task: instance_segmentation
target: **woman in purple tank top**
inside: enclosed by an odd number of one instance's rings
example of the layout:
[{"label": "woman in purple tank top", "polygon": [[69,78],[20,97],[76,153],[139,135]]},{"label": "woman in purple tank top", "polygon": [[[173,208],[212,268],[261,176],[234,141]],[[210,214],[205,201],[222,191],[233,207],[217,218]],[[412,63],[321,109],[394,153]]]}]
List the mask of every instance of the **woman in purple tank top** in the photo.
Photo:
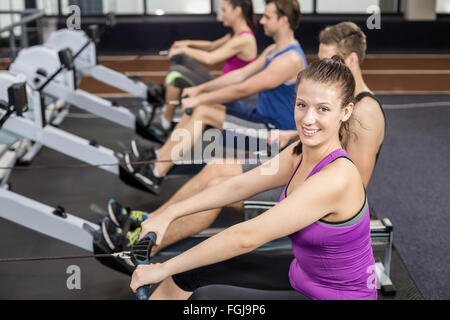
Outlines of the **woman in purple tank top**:
[{"label": "woman in purple tank top", "polygon": [[[141,285],[162,282],[152,295],[152,299],[348,299],[377,299],[375,268],[370,236],[369,215],[365,190],[359,172],[341,146],[340,137],[348,127],[353,108],[355,82],[351,72],[340,57],[335,57],[314,62],[297,76],[297,96],[295,104],[295,117],[300,143],[288,147],[276,157],[258,167],[239,176],[233,177],[186,200],[169,207],[161,213],[149,217],[142,225],[141,238],[150,231],[157,232],[157,246],[161,241],[171,221],[190,214],[235,203],[266,190],[285,185],[278,204],[257,217],[230,227],[178,256],[160,264],[140,265],[133,274],[130,287],[135,291]],[[292,241],[293,255],[288,259],[282,259],[273,254],[259,254],[251,252],[266,243],[288,235]]]}]

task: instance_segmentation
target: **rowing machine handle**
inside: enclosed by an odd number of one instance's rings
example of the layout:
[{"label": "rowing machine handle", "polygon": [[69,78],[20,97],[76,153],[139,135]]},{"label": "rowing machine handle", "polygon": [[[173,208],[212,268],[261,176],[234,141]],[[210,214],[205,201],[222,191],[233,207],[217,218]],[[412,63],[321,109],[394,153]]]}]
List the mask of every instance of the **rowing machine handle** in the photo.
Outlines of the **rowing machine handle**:
[{"label": "rowing machine handle", "polygon": [[[185,114],[187,114],[189,116],[191,116],[193,111],[191,110],[193,109],[187,109],[185,110]],[[182,102],[180,101],[185,98],[189,98],[189,95],[185,95],[181,97],[180,98],[179,104],[181,107]]]},{"label": "rowing machine handle", "polygon": [[[154,232],[150,232],[141,240],[137,243],[139,244],[139,242],[149,241],[150,243],[147,256],[145,260],[141,260],[137,259],[135,262],[136,266],[142,264],[146,264],[147,266],[150,262],[150,255],[152,246],[156,243],[156,235]],[[136,300],[148,300],[148,299],[150,295],[150,287],[149,285],[140,286],[137,290],[136,296]]]}]

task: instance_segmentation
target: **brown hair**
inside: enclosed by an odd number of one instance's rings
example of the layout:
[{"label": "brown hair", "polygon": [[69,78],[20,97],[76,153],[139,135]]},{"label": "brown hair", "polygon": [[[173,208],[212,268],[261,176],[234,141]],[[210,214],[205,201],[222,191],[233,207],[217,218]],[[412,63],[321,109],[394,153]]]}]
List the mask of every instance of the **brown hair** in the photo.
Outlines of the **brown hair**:
[{"label": "brown hair", "polygon": [[230,3],[233,8],[240,7],[242,11],[242,15],[244,18],[247,24],[254,33],[258,32],[257,31],[257,26],[256,17],[254,13],[253,7],[252,0],[226,0]]},{"label": "brown hair", "polygon": [[319,39],[320,43],[326,45],[335,44],[340,54],[345,58],[353,52],[357,54],[359,62],[361,68],[365,56],[367,45],[366,36],[360,28],[355,23],[351,22],[342,22],[333,26],[329,26],[322,30],[319,35]]},{"label": "brown hair", "polygon": [[290,27],[294,32],[298,27],[300,22],[301,14],[300,5],[298,0],[265,0],[266,5],[272,3],[276,6],[278,19],[279,17],[286,16],[289,22]]},{"label": "brown hair", "polygon": [[[341,57],[335,55],[330,59],[325,59],[312,62],[309,66],[298,74],[296,84],[296,93],[301,81],[306,79],[325,84],[337,86],[341,89],[341,107],[343,108],[354,101],[355,85],[355,80],[350,69],[346,65],[344,61]],[[339,132],[339,139],[341,140],[345,133],[350,134],[349,127],[349,121],[342,122]],[[302,151],[302,145],[300,141],[294,149],[293,153],[299,155]]]}]

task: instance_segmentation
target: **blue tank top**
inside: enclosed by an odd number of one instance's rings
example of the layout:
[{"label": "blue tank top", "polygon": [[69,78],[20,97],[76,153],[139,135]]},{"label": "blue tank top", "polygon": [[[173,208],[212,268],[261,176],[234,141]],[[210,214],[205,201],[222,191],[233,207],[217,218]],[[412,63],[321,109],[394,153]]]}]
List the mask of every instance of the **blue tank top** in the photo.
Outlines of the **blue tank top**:
[{"label": "blue tank top", "polygon": [[[269,119],[277,129],[288,130],[296,130],[296,127],[294,117],[294,100],[296,95],[295,88],[295,80],[293,81],[288,81],[273,89],[260,92],[258,95],[257,112],[261,115]],[[271,56],[272,50],[268,54],[264,69],[275,59],[286,52],[293,51],[297,52],[301,57],[303,61],[304,69],[307,65],[307,61],[304,53],[299,43],[297,42],[290,45],[281,51],[278,52]]]}]

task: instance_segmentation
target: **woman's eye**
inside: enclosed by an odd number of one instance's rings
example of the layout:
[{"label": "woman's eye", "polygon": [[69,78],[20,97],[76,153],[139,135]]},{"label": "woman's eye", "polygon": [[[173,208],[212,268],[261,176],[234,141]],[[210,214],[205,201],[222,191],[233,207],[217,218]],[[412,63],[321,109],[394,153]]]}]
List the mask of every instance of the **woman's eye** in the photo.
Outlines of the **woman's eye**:
[{"label": "woman's eye", "polygon": [[297,107],[301,108],[305,108],[307,106],[305,104],[301,103],[297,103]]},{"label": "woman's eye", "polygon": [[323,112],[329,111],[328,110],[328,108],[324,107],[320,107],[320,111]]}]

